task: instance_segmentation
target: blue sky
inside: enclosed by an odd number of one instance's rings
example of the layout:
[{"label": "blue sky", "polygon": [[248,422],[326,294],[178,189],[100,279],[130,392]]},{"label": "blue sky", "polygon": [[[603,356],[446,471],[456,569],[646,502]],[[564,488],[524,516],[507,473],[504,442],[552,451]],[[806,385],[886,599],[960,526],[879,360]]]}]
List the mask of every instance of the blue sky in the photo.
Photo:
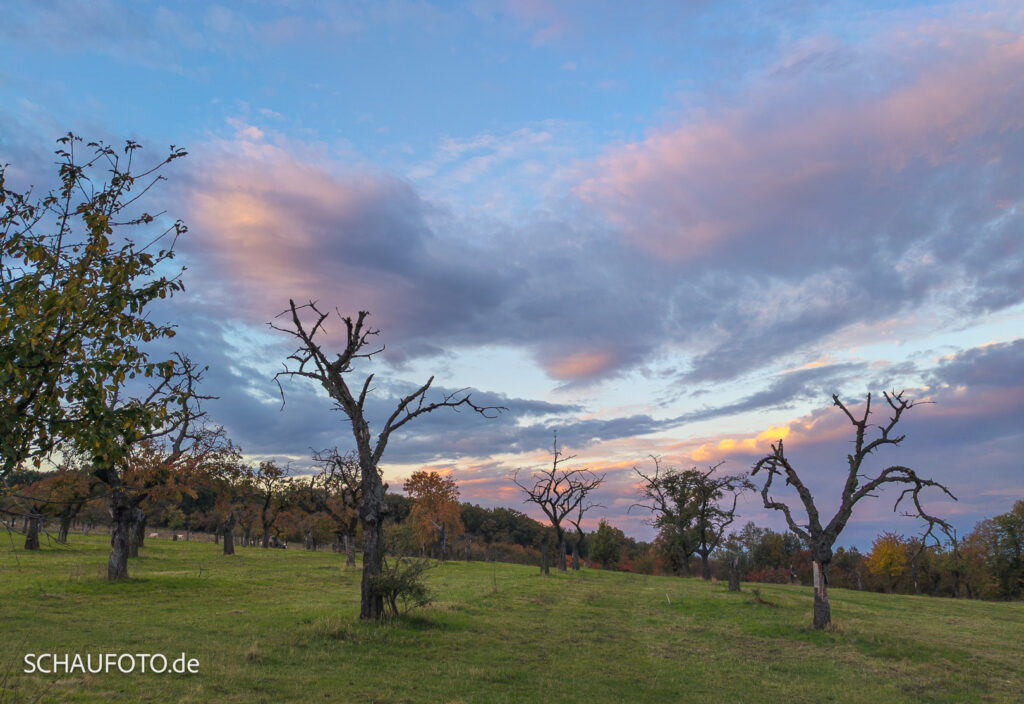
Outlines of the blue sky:
[{"label": "blue sky", "polygon": [[[726,460],[721,471],[742,472],[780,436],[831,507],[850,434],[829,404],[834,391],[851,401],[895,387],[927,401],[907,417],[907,441],[877,464],[905,463],[948,484],[961,501],[934,503],[963,532],[1024,496],[1024,240],[1021,184],[1024,164],[1024,17],[1015,3],[644,3],[640,10],[619,2],[481,2],[6,3],[0,34],[0,156],[16,186],[49,182],[53,139],[69,130],[113,143],[131,137],[155,156],[170,142],[189,149],[153,200],[191,227],[180,248],[188,289],[163,310],[181,326],[175,345],[211,367],[207,390],[222,397],[210,410],[249,455],[306,461],[309,446],[347,445],[346,427],[317,389],[289,386],[284,412],[271,377],[290,350],[266,325],[291,299],[314,299],[349,314],[368,309],[389,350],[377,360],[379,416],[403,389],[434,374],[443,388],[469,387],[512,410],[497,422],[455,413],[431,418],[392,441],[384,469],[394,485],[419,466],[453,471],[466,499],[489,505],[519,505],[509,473],[546,464],[552,428],[581,463],[608,473],[602,514],[637,537],[651,535],[641,516],[626,513],[636,496],[630,469],[653,453],[680,467]],[[890,496],[857,512],[844,541],[864,545],[881,530],[916,531],[914,522],[892,515]],[[753,496],[741,505],[742,519],[780,527]]]}]

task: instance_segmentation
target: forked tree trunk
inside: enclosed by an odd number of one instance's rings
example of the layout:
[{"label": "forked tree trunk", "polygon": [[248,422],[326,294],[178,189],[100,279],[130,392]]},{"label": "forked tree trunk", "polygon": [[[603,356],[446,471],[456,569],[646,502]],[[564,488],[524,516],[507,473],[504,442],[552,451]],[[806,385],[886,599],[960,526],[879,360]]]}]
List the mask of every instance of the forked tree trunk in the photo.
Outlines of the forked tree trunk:
[{"label": "forked tree trunk", "polygon": [[813,622],[813,627],[818,630],[824,630],[831,622],[830,605],[828,600],[827,591],[827,581],[825,573],[826,565],[814,559],[812,563],[814,591]]},{"label": "forked tree trunk", "polygon": [[110,496],[109,510],[112,518],[111,531],[111,551],[108,561],[108,571],[107,580],[110,582],[128,579],[127,563],[130,549],[130,534],[132,522],[132,507],[129,497],[120,489],[115,489]]},{"label": "forked tree trunk", "polygon": [[26,550],[40,550],[39,534],[42,515],[34,509],[31,510],[26,522],[25,530],[26,538],[24,548]]}]

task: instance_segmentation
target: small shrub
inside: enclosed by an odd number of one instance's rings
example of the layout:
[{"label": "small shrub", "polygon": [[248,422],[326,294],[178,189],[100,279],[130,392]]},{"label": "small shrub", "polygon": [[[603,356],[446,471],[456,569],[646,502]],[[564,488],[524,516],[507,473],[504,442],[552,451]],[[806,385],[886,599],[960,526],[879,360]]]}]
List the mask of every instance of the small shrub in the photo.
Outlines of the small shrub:
[{"label": "small shrub", "polygon": [[423,580],[423,574],[433,566],[428,560],[414,560],[400,556],[391,567],[385,562],[381,574],[373,578],[371,589],[376,594],[382,597],[387,615],[392,618],[405,614],[415,608],[427,606],[432,602],[432,596]]}]

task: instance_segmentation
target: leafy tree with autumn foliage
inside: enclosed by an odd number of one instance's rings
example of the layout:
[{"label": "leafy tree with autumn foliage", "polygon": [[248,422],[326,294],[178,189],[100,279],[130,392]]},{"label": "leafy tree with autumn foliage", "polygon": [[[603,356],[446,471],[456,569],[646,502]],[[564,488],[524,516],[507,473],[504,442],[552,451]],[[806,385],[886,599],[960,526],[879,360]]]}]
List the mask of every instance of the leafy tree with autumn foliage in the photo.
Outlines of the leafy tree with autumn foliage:
[{"label": "leafy tree with autumn foliage", "polygon": [[887,592],[892,594],[895,582],[905,572],[907,565],[907,544],[903,537],[893,532],[885,532],[877,537],[873,542],[871,551],[867,558],[867,565],[870,573],[884,579]]},{"label": "leafy tree with autumn foliage", "polygon": [[436,543],[440,548],[440,557],[443,561],[446,557],[447,540],[461,535],[464,531],[458,499],[459,493],[455,480],[450,476],[444,476],[434,470],[429,472],[420,470],[413,473],[403,484],[403,488],[413,503],[409,518],[419,539],[424,543],[431,544],[431,554]]}]

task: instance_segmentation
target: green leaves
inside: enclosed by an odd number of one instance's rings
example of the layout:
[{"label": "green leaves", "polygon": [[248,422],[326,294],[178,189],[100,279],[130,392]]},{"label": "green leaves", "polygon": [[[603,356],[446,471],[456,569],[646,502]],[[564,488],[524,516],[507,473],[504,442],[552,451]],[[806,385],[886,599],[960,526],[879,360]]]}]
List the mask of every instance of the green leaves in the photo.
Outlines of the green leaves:
[{"label": "green leaves", "polygon": [[[173,327],[148,320],[148,304],[183,290],[180,280],[154,275],[161,264],[173,258],[173,243],[157,255],[133,245],[133,240],[158,243],[165,236],[175,239],[186,229],[179,221],[162,232],[148,231],[156,222],[152,216],[130,217],[133,187],[144,193],[161,177],[158,169],[184,153],[172,147],[170,156],[148,171],[132,174],[131,155],[140,145],[130,141],[125,145],[126,164],[115,150],[99,142],[89,142],[90,155],[84,159],[75,151],[83,140],[70,133],[58,140],[60,190],[34,201],[31,192],[19,193],[6,189],[5,168],[0,166],[0,327],[0,478],[28,460],[46,455],[57,442],[68,442],[108,459],[118,456],[125,442],[160,425],[169,413],[170,397],[148,402],[117,400],[126,380],[140,376],[167,380],[174,372],[174,361],[151,362],[143,344],[173,336]],[[108,181],[95,183],[89,175],[104,172]]]}]

